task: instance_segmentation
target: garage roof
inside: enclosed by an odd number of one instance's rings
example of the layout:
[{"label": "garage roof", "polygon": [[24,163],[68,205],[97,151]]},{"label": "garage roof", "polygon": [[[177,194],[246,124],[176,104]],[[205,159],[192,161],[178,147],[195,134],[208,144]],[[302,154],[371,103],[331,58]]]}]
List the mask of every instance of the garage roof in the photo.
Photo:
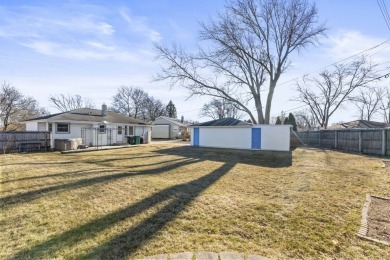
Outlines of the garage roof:
[{"label": "garage roof", "polygon": [[247,122],[232,118],[222,118],[224,119],[219,119],[205,122],[203,123],[195,124],[192,126],[249,126],[253,124]]}]

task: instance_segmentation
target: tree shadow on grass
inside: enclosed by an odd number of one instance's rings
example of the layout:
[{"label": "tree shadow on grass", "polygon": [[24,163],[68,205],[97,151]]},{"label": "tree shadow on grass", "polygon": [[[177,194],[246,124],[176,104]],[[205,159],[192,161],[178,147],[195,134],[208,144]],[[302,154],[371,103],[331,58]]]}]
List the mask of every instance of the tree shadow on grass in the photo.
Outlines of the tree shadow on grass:
[{"label": "tree shadow on grass", "polygon": [[[157,168],[150,169],[142,171],[131,171],[112,174],[109,175],[105,174],[106,175],[91,178],[78,180],[73,182],[63,184],[44,188],[37,190],[30,191],[7,196],[0,198],[0,206],[3,207],[6,205],[14,205],[14,204],[30,202],[43,196],[47,194],[55,191],[66,190],[72,190],[89,186],[105,182],[117,180],[123,178],[133,177],[137,176],[144,175],[160,174],[178,167],[184,166],[190,163],[198,162],[200,160],[194,159],[177,159],[174,161],[179,160],[179,162],[161,167]],[[118,170],[102,170],[101,173],[115,172]],[[166,163],[170,161],[166,161],[161,163]],[[132,168],[130,166],[126,168]]]},{"label": "tree shadow on grass", "polygon": [[[157,212],[134,227],[99,246],[91,250],[83,256],[76,256],[81,259],[97,258],[108,259],[122,259],[132,255],[140,246],[146,243],[152,238],[168,223],[176,218],[179,213],[183,210],[201,193],[234,167],[235,163],[226,163],[217,169],[199,178],[186,183],[173,186],[160,191],[136,203],[129,206],[65,232],[31,248],[20,251],[10,259],[32,258],[37,259],[44,257],[54,257],[57,251],[62,250],[66,247],[72,248],[82,241],[93,237],[120,222],[133,217],[163,202],[169,203]],[[186,164],[197,162],[199,160],[189,160]],[[179,168],[180,163],[174,165]]]},{"label": "tree shadow on grass", "polygon": [[[0,185],[3,184],[14,182],[24,181],[28,180],[41,179],[56,177],[62,177],[66,178],[69,176],[78,175],[76,176],[89,175],[94,173],[105,172],[103,171],[91,170],[87,170],[72,172],[66,172],[54,174],[43,175],[26,177],[17,179],[13,179],[0,182]],[[153,157],[161,157],[165,155],[157,155],[155,156],[147,156],[127,158],[119,158],[100,160],[99,161],[95,160],[88,160],[76,162],[73,161],[69,162],[44,163],[28,163],[31,164],[43,165],[50,164],[57,164],[64,165],[62,164],[83,163],[88,163],[101,166],[108,167],[113,167],[108,163],[115,161],[124,160],[128,161],[135,160],[140,158]],[[127,170],[128,169],[137,168],[146,166],[157,165],[169,162],[178,161],[183,159],[172,159],[168,161],[154,163],[125,166]],[[114,172],[111,170],[106,170],[106,172]],[[13,164],[16,165],[18,164]]]},{"label": "tree shadow on grass", "polygon": [[156,152],[161,154],[172,155],[196,159],[222,162],[239,163],[252,165],[257,166],[275,168],[290,167],[292,164],[292,151],[274,151],[252,150],[229,149],[213,148],[198,147],[188,146],[181,146],[172,148],[162,149]]}]

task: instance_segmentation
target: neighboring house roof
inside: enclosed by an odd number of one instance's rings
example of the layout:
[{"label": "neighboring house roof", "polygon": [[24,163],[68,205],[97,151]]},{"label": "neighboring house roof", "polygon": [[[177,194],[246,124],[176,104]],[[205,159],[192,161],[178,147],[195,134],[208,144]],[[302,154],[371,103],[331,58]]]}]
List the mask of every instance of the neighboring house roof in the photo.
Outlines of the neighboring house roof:
[{"label": "neighboring house roof", "polygon": [[107,115],[102,117],[102,111],[97,109],[81,108],[82,109],[77,109],[61,113],[53,114],[46,116],[39,117],[30,119],[24,122],[33,121],[70,121],[93,122],[101,122],[106,121],[110,123],[135,124],[144,125],[149,125],[144,121],[126,116],[116,112],[111,111],[107,111]]},{"label": "neighboring house roof", "polygon": [[333,125],[327,128],[330,129],[342,129],[361,128],[389,128],[390,126],[390,124],[381,122],[370,121],[364,120],[356,120],[354,121],[349,122]]},{"label": "neighboring house roof", "polygon": [[161,116],[159,117],[155,119],[157,120],[153,121],[153,123],[158,120],[159,119],[163,119],[173,123],[179,126],[186,127],[188,126],[186,124],[182,123],[177,119],[164,116]]},{"label": "neighboring house roof", "polygon": [[232,118],[222,118],[224,119],[220,119],[209,121],[202,123],[191,125],[194,126],[249,126],[253,124],[236,119]]}]

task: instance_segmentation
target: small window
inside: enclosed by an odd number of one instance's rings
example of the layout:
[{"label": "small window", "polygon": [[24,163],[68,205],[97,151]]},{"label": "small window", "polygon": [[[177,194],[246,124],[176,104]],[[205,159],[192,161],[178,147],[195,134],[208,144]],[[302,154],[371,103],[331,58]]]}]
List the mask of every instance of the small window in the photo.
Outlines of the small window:
[{"label": "small window", "polygon": [[134,127],[133,126],[129,126],[129,135],[132,136],[134,135]]},{"label": "small window", "polygon": [[69,123],[57,123],[56,126],[56,132],[59,133],[68,133],[70,132],[69,129],[70,131],[69,127]]},{"label": "small window", "polygon": [[99,133],[105,133],[106,130],[105,125],[99,125]]},{"label": "small window", "polygon": [[117,130],[118,134],[118,135],[122,135],[122,126],[118,126]]},{"label": "small window", "polygon": [[48,126],[48,131],[51,132],[52,132],[52,123],[49,123]]},{"label": "small window", "polygon": [[125,135],[127,135],[127,134],[128,130],[127,132],[128,128],[126,125],[124,129],[125,129]]}]

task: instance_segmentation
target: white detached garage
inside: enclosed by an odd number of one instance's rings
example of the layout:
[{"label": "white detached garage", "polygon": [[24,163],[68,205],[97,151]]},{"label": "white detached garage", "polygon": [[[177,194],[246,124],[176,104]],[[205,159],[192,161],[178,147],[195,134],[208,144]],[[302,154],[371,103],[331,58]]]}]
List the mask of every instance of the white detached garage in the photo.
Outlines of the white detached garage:
[{"label": "white detached garage", "polygon": [[215,120],[191,126],[191,145],[194,146],[206,147],[225,148],[246,149],[261,150],[284,151],[290,151],[290,125],[256,125],[231,118],[226,118],[224,119]]}]

